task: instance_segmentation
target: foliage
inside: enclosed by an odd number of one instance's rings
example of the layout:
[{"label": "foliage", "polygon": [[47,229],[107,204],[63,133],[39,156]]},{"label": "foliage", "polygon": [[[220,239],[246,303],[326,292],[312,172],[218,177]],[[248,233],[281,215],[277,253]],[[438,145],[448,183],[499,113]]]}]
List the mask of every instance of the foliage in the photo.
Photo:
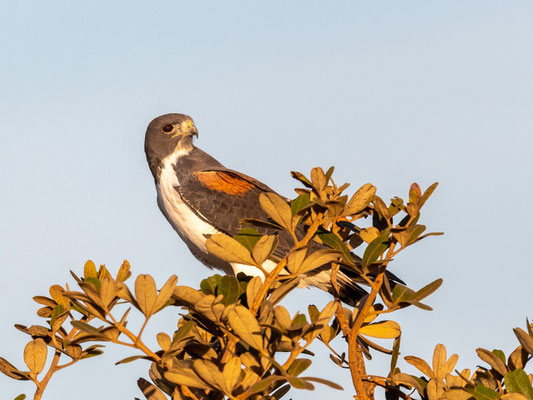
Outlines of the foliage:
[{"label": "foliage", "polygon": [[[357,399],[373,399],[376,386],[384,388],[388,399],[411,399],[415,390],[421,399],[533,399],[531,380],[523,369],[533,352],[533,337],[529,323],[527,332],[517,328],[515,332],[521,344],[507,359],[501,350],[478,349],[479,356],[490,367],[480,367],[471,375],[469,370],[454,371],[457,354],[447,359],[444,345],[436,346],[432,367],[420,358],[410,356],[404,359],[422,372],[422,377],[402,373],[398,366],[401,332],[400,324],[384,316],[410,306],[432,310],[422,301],[441,286],[440,278],[416,291],[400,283],[386,270],[394,257],[406,248],[435,233],[425,233],[426,227],[419,223],[421,210],[438,184],[431,185],[424,193],[416,183],[411,186],[407,202],[395,196],[388,205],[377,194],[372,184],[363,185],[350,197],[344,194],[348,184],[337,186],[332,179],[333,167],[326,172],[315,167],[309,179],[296,171],[291,174],[305,187],[296,189],[298,197],[290,201],[272,193],[261,195],[261,205],[270,217],[267,221],[242,220],[247,226],[233,238],[216,234],[208,239],[208,251],[225,260],[254,266],[263,272],[265,278],[215,275],[201,282],[200,289],[177,285],[178,278],[172,275],[158,291],[151,275],[141,275],[129,286],[130,266],[126,260],[113,278],[104,265],[97,269],[92,261],[86,262],[82,278],[72,273],[77,287],[52,285],[47,296],[37,296],[33,299],[42,306],[37,313],[47,322],[41,326],[15,326],[32,338],[23,351],[27,370],[20,370],[0,357],[0,371],[12,379],[33,381],[37,388],[33,399],[40,399],[53,373],[87,358],[102,354],[102,343],[109,342],[135,349],[136,353],[116,364],[142,359],[150,361],[149,374],[151,383],[141,378],[137,383],[147,400],[180,399],[281,399],[291,388],[313,390],[316,383],[342,390],[338,384],[320,378],[302,375],[312,362],[313,354],[306,349],[317,340],[323,343],[333,363],[350,372]],[[310,304],[306,313],[291,314],[281,303],[286,295],[297,288],[303,276],[323,270],[325,265],[331,270],[332,299],[322,310]],[[183,311],[172,334],[162,332],[157,335],[158,348],[150,348],[143,342],[143,333],[152,316],[166,307],[181,307]],[[341,267],[350,269],[370,289],[352,308],[342,303],[337,278]],[[371,376],[366,373],[366,360],[374,350],[391,356],[391,370],[387,376]],[[280,259],[274,256],[279,237],[274,231],[283,232],[294,240],[292,249]],[[143,316],[144,322],[136,333],[128,328],[128,316],[132,308]],[[277,266],[269,273],[262,268],[265,260],[274,260]],[[375,343],[374,338],[391,340],[390,349]],[[363,245],[361,259],[353,251]],[[372,226],[362,227],[368,218]],[[335,349],[342,342],[345,351]]]}]

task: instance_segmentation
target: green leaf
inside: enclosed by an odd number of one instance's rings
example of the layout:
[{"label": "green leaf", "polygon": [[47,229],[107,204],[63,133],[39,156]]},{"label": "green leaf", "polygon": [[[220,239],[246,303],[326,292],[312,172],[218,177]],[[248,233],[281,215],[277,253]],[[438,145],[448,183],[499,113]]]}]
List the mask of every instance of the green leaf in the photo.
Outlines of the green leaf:
[{"label": "green leaf", "polygon": [[287,371],[288,374],[292,376],[297,376],[301,374],[303,372],[311,365],[312,361],[309,359],[299,358],[301,359],[295,359],[293,363],[290,366]]},{"label": "green leaf", "polygon": [[230,263],[236,263],[248,265],[254,265],[254,262],[248,249],[236,240],[224,234],[214,234],[207,239],[206,244],[208,252]]},{"label": "green leaf", "polygon": [[263,352],[263,339],[259,325],[253,314],[245,307],[237,305],[234,309],[230,310],[227,315],[228,321],[235,334],[241,338],[245,342],[259,351]]},{"label": "green leaf", "polygon": [[135,296],[140,309],[146,317],[150,317],[156,310],[157,291],[155,282],[153,278],[149,275],[145,274],[140,274],[137,278],[135,282]]},{"label": "green leaf", "polygon": [[398,358],[400,353],[401,335],[399,335],[394,341],[392,349],[391,361],[390,364],[390,371],[389,376],[392,376],[396,369]]},{"label": "green leaf", "polygon": [[500,398],[500,395],[495,391],[488,387],[482,386],[476,386],[471,392],[471,393],[474,397],[477,400],[491,400]]},{"label": "green leaf", "polygon": [[331,232],[325,232],[323,233],[319,233],[318,235],[323,244],[331,248],[339,250],[342,254],[345,261],[352,265],[355,264],[352,256],[350,251],[342,240],[335,234]]},{"label": "green leaf", "polygon": [[13,399],[15,400],[24,400],[26,399],[26,395],[25,394],[22,394],[18,395],[18,396]]},{"label": "green leaf", "polygon": [[365,250],[362,261],[363,268],[366,268],[378,260],[378,259],[388,247],[389,245],[388,239],[390,234],[386,233],[381,235],[370,243]]},{"label": "green leaf", "polygon": [[259,198],[260,204],[264,211],[276,222],[288,230],[293,231],[292,220],[292,215],[291,208],[285,199],[275,193],[271,192],[263,192]]},{"label": "green leaf", "polygon": [[223,296],[221,303],[227,306],[228,305],[236,303],[239,298],[241,294],[240,286],[238,280],[233,276],[223,276],[220,283],[218,287],[218,294]]},{"label": "green leaf", "polygon": [[29,369],[33,374],[38,375],[43,369],[45,365],[47,356],[47,346],[43,339],[40,338],[33,340],[26,345],[24,351],[24,359],[25,363]]},{"label": "green leaf", "polygon": [[200,286],[201,289],[203,293],[207,295],[211,294],[212,295],[216,295],[217,293],[217,288],[220,283],[223,277],[219,274],[215,274],[201,281]]},{"label": "green leaf", "polygon": [[292,386],[298,389],[313,390],[314,390],[314,385],[313,385],[306,379],[294,377],[286,377],[287,382]]},{"label": "green leaf", "polygon": [[358,189],[354,195],[350,199],[346,205],[344,211],[344,215],[353,215],[358,213],[364,210],[370,203],[374,198],[376,191],[376,187],[369,183],[367,183]]},{"label": "green leaf", "polygon": [[96,328],[84,322],[80,321],[71,321],[71,325],[75,327],[77,329],[84,332],[89,333],[94,335],[103,336],[99,329]]},{"label": "green leaf", "polygon": [[414,293],[414,294],[411,300],[417,302],[422,300],[430,295],[434,292],[442,285],[443,281],[441,278],[438,279],[425,286]]},{"label": "green leaf", "polygon": [[527,397],[528,400],[533,400],[533,388],[530,382],[527,374],[524,370],[520,369],[516,369],[516,370],[508,372],[506,376],[504,377],[504,381],[507,392],[514,393],[519,393]]},{"label": "green leaf", "polygon": [[310,197],[309,194],[301,194],[295,199],[291,201],[291,212],[293,216],[297,214],[301,211],[305,209],[308,205],[310,201]]},{"label": "green leaf", "polygon": [[261,238],[261,234],[255,229],[250,227],[245,227],[240,230],[238,234],[233,237],[251,252],[259,239]]}]

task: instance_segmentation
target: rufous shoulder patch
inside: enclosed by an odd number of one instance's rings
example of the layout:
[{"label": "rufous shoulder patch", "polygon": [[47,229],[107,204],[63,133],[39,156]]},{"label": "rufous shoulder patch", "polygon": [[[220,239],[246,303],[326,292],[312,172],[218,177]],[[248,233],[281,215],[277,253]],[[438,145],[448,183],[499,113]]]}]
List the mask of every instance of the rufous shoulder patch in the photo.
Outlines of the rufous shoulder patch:
[{"label": "rufous shoulder patch", "polygon": [[241,177],[234,173],[221,171],[203,171],[194,173],[194,174],[202,184],[207,188],[228,194],[242,196],[254,187],[254,185]]}]

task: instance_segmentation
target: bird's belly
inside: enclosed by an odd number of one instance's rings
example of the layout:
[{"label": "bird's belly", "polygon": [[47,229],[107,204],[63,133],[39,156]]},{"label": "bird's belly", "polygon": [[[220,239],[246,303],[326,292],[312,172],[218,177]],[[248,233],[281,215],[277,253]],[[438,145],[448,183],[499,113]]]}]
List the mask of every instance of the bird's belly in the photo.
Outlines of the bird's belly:
[{"label": "bird's belly", "polygon": [[174,186],[160,185],[158,188],[158,202],[162,212],[173,227],[180,235],[180,236],[193,244],[202,252],[207,253],[206,244],[206,235],[211,235],[219,232],[214,227],[207,223],[194,212],[190,208],[187,204],[183,202],[177,191],[175,190]]}]

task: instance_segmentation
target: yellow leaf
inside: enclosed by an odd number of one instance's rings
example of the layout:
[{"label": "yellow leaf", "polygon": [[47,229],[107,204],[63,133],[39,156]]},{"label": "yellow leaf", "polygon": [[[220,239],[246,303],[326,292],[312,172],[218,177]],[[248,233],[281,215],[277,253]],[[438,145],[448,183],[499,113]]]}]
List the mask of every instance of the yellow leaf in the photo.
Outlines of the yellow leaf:
[{"label": "yellow leaf", "polygon": [[236,240],[224,234],[217,234],[210,236],[207,240],[206,245],[208,252],[230,263],[236,263],[250,265],[254,265],[255,263],[251,256],[249,251],[240,243]]},{"label": "yellow leaf", "polygon": [[345,207],[344,213],[347,215],[353,215],[358,213],[365,209],[370,203],[373,199],[375,195],[376,191],[376,187],[369,183],[367,183],[357,190],[357,191],[348,202]]},{"label": "yellow leaf", "polygon": [[380,231],[377,228],[373,227],[368,227],[370,228],[363,229],[360,233],[360,235],[361,239],[367,243],[370,243],[380,235]]},{"label": "yellow leaf", "polygon": [[85,279],[90,278],[97,278],[98,274],[97,275],[96,267],[93,261],[92,260],[88,260],[85,264],[84,269],[84,277]]},{"label": "yellow leaf", "polygon": [[376,338],[391,339],[398,337],[401,333],[401,329],[399,325],[394,321],[385,321],[381,322],[362,326],[360,330],[360,334]]},{"label": "yellow leaf", "polygon": [[154,312],[159,311],[168,301],[172,295],[177,284],[178,280],[177,275],[172,275],[167,281],[161,289],[157,297],[156,303],[154,308]]},{"label": "yellow leaf", "polygon": [[157,295],[156,285],[154,279],[149,275],[139,275],[135,283],[135,296],[138,304],[141,310],[146,317],[151,316],[155,310]]},{"label": "yellow leaf", "polygon": [[236,307],[228,312],[228,321],[237,336],[239,336],[242,340],[258,350],[263,351],[263,346],[261,330],[256,319],[248,309],[238,304]]},{"label": "yellow leaf", "polygon": [[267,235],[261,237],[257,242],[254,247],[252,253],[253,259],[260,265],[271,256],[278,244],[278,239],[277,235]]},{"label": "yellow leaf", "polygon": [[226,389],[226,394],[229,395],[231,394],[238,380],[241,373],[241,362],[239,356],[235,356],[229,360],[223,369],[223,375],[225,383]]},{"label": "yellow leaf", "polygon": [[39,338],[34,340],[33,340],[26,345],[24,351],[24,360],[27,366],[31,372],[37,375],[42,371],[45,365],[47,356],[47,346],[43,339]]},{"label": "yellow leaf", "polygon": [[227,393],[225,386],[225,382],[224,377],[219,370],[217,365],[212,362],[200,359],[196,359],[193,363],[194,370],[202,380],[214,387],[222,391]]},{"label": "yellow leaf", "polygon": [[289,230],[293,230],[292,221],[292,214],[290,206],[285,199],[280,196],[276,194],[271,192],[262,193],[259,198],[260,204],[264,211],[276,222],[285,228]]}]

